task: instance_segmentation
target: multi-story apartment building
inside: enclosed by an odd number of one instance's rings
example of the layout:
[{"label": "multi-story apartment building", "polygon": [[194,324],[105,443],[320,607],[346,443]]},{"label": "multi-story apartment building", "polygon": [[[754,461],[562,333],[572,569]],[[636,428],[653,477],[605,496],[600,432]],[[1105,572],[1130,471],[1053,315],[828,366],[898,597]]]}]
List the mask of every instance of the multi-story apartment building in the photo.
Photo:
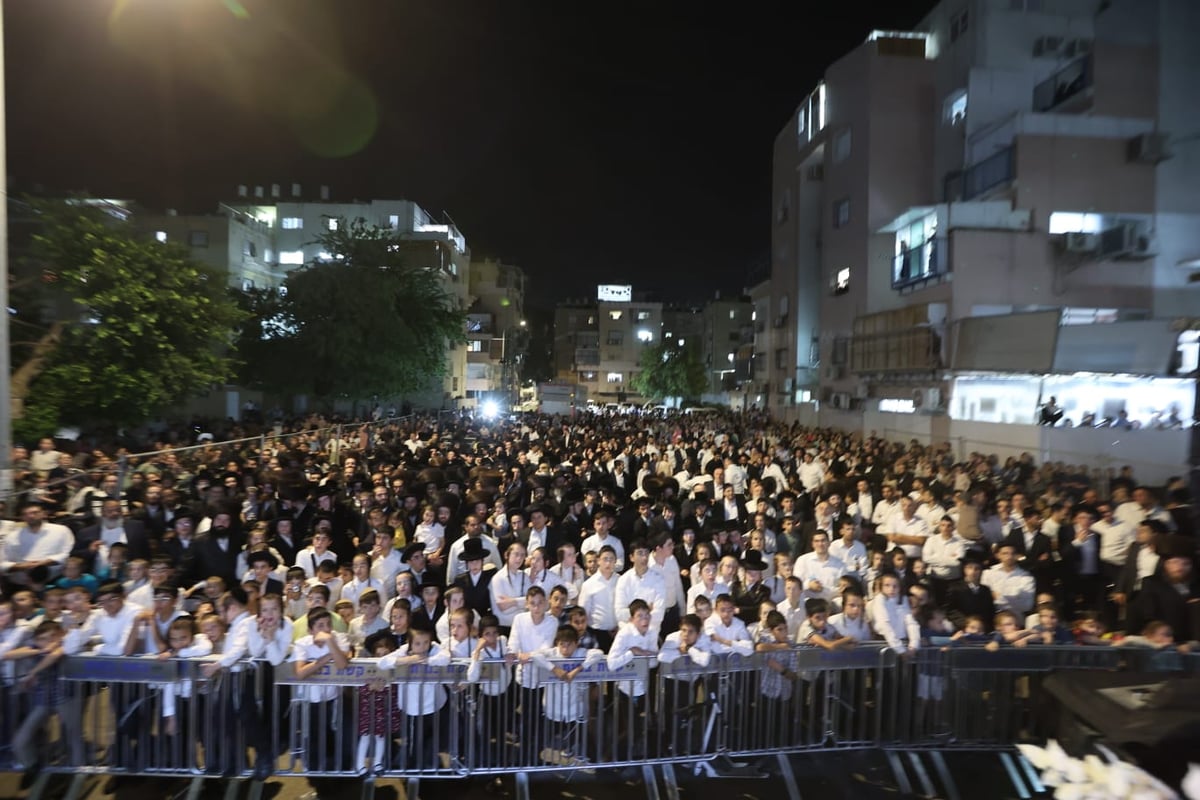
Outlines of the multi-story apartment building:
[{"label": "multi-story apartment building", "polygon": [[[289,271],[308,263],[329,258],[316,240],[319,234],[359,220],[393,230],[402,241],[402,256],[413,265],[434,269],[443,279],[446,290],[465,308],[470,307],[469,284],[470,253],[465,237],[451,221],[438,222],[415,202],[404,200],[331,202],[328,187],[321,186],[318,200],[306,200],[300,185],[294,183],[286,199],[278,186],[239,187],[237,202],[221,205],[213,215],[135,215],[137,226],[162,241],[180,241],[188,246],[194,258],[227,272],[230,285],[244,289],[281,287]],[[467,348],[460,346],[449,349],[447,370],[440,386],[430,388],[421,399],[428,404],[448,399],[461,403],[467,396]]]},{"label": "multi-story apartment building", "polygon": [[810,417],[813,409],[796,407],[801,389],[812,391],[823,422],[867,429],[891,428],[953,438],[976,423],[1033,423],[1040,404],[1054,394],[1072,424],[1125,414],[1147,428],[1193,412],[1193,383],[1179,377],[1196,369],[1196,332],[1179,332],[1200,305],[1200,194],[1200,106],[1193,101],[1200,57],[1189,42],[1200,29],[1200,7],[1185,0],[944,0],[911,32],[877,32],[833,65],[776,139],[771,293],[755,297],[767,310],[776,358],[756,347],[766,358],[771,408],[777,412]]},{"label": "multi-story apartment building", "polygon": [[641,353],[647,345],[660,342],[663,335],[663,304],[634,296],[631,286],[600,285],[596,301],[569,301],[555,307],[554,362],[558,380],[584,385],[589,399],[600,403],[645,400],[632,389],[631,382],[640,369]]},{"label": "multi-story apartment building", "polygon": [[493,259],[471,262],[469,269],[469,290],[471,302],[468,312],[466,384],[465,403],[474,406],[482,398],[492,397],[506,407],[516,402],[521,367],[528,344],[528,331],[524,308],[525,274],[520,268]]},{"label": "multi-story apartment building", "polygon": [[703,311],[703,343],[702,360],[708,377],[707,398],[727,401],[736,394],[740,399],[740,390],[751,377],[751,366],[754,350],[754,308],[748,297],[721,298],[719,294],[707,303]]}]

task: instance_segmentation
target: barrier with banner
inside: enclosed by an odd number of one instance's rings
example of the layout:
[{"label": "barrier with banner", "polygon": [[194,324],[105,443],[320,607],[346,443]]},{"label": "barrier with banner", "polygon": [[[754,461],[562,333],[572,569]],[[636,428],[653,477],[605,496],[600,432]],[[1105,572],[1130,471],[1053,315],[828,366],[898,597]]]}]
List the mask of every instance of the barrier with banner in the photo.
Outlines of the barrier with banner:
[{"label": "barrier with banner", "polygon": [[703,666],[684,656],[666,664],[645,656],[612,670],[598,651],[527,663],[518,682],[506,661],[406,663],[384,670],[376,659],[355,659],[343,670],[331,666],[300,680],[289,662],[274,668],[262,662],[245,661],[209,680],[200,669],[208,661],[86,656],[64,658],[52,693],[32,692],[13,682],[5,686],[0,746],[14,760],[33,753],[46,773],[171,775],[186,778],[248,776],[261,758],[274,774],[314,777],[380,776],[415,779],[668,764],[696,767],[719,756],[760,757],[803,751],[900,747],[913,749],[994,748],[1037,736],[1035,714],[1042,679],[1065,669],[1200,672],[1200,658],[1189,654],[1085,646],[1005,648],[994,652],[978,647],[928,647],[900,656],[886,647],[868,644],[840,652],[802,646],[750,656],[712,656]]}]

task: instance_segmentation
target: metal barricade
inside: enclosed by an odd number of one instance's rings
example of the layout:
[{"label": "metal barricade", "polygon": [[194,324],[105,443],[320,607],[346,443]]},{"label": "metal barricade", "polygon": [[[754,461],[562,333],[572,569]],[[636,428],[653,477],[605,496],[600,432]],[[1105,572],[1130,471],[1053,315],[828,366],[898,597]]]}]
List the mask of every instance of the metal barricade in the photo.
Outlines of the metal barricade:
[{"label": "metal barricade", "polygon": [[801,646],[749,656],[714,656],[702,667],[686,656],[665,664],[641,656],[612,671],[596,653],[551,660],[552,670],[527,662],[518,681],[506,661],[407,663],[382,671],[376,659],[355,659],[342,671],[330,665],[301,680],[290,663],[273,668],[261,662],[241,662],[210,680],[203,678],[204,660],[78,656],[62,660],[57,679],[22,688],[10,681],[3,689],[0,752],[26,767],[41,766],[45,775],[70,773],[77,783],[91,775],[153,775],[193,779],[245,777],[262,763],[278,774],[311,779],[379,776],[409,780],[653,765],[689,765],[696,772],[719,756],[756,757],[817,750],[858,748],[995,749],[1038,734],[1036,712],[1044,676],[1059,670],[1153,669],[1194,674],[1200,659],[1194,654],[1080,646],[985,649],[971,646],[925,647],[900,657],[879,644],[836,651]]}]

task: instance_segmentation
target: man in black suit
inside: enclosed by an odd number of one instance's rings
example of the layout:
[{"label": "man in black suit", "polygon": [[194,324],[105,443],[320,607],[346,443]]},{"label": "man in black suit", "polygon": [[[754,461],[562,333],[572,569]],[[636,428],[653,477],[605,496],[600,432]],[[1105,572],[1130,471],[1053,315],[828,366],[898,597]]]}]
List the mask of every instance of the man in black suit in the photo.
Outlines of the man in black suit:
[{"label": "man in black suit", "polygon": [[538,504],[527,509],[528,526],[517,531],[516,538],[526,549],[526,553],[539,546],[545,550],[547,563],[552,564],[557,557],[557,549],[562,543],[562,538],[554,528],[550,527],[548,523],[549,517],[548,509],[543,505]]},{"label": "man in black suit", "polygon": [[1041,532],[1042,522],[1040,512],[1033,505],[1024,509],[1023,526],[1014,528],[1002,542],[1015,548],[1018,566],[1026,570],[1034,577],[1037,591],[1044,592],[1052,589],[1056,564],[1052,556],[1053,544],[1047,535]]},{"label": "man in black suit", "polygon": [[234,523],[236,517],[228,507],[219,507],[214,513],[210,529],[197,540],[197,567],[202,577],[218,576],[225,580],[227,586],[234,586],[240,584],[240,577],[236,573],[238,556],[245,544],[245,537]]},{"label": "man in black suit", "polygon": [[104,551],[116,542],[125,542],[128,546],[129,559],[149,559],[151,555],[150,541],[144,524],[140,521],[124,517],[120,500],[110,498],[102,501],[100,515],[97,523],[81,530],[76,537],[76,544],[71,555],[84,558],[87,572],[94,572],[97,553]]},{"label": "man in black suit", "polygon": [[1180,644],[1200,639],[1200,579],[1194,572],[1195,545],[1191,537],[1168,535],[1155,544],[1161,558],[1159,574],[1144,579],[1141,590],[1129,611],[1128,626],[1130,633],[1141,633],[1142,628],[1150,621],[1160,620],[1170,625],[1176,642]]},{"label": "man in black suit", "polygon": [[415,542],[408,545],[401,554],[401,562],[408,565],[409,570],[413,577],[414,587],[435,583],[440,586],[445,586],[445,571],[429,566],[423,543]]},{"label": "man in black suit", "polygon": [[982,564],[978,559],[969,558],[963,562],[963,581],[951,588],[947,600],[947,617],[961,630],[969,616],[983,617],[985,630],[991,631],[995,614],[995,604],[991,590],[981,584]]},{"label": "man in black suit", "polygon": [[746,530],[750,523],[750,517],[745,500],[740,496],[735,494],[733,484],[727,483],[721,488],[722,498],[717,502],[714,510],[718,523],[730,520],[736,520],[741,530]]},{"label": "man in black suit", "polygon": [[156,541],[161,541],[170,526],[171,516],[169,510],[163,502],[163,488],[157,484],[149,484],[145,490],[143,505],[132,516],[145,525],[148,534]]},{"label": "man in black suit", "polygon": [[302,537],[295,531],[293,519],[290,512],[283,512],[270,524],[273,531],[269,541],[271,547],[278,553],[280,558],[287,564],[295,564],[297,555],[304,547]]},{"label": "man in black suit", "polygon": [[277,559],[268,550],[259,550],[248,554],[247,563],[253,574],[253,580],[259,587],[259,596],[263,597],[269,594],[284,595],[284,583],[273,576],[273,572],[279,565]]},{"label": "man in black suit", "polygon": [[411,610],[411,623],[412,627],[431,631],[436,630],[436,623],[444,615],[445,611],[441,598],[441,585],[435,581],[429,580],[416,585],[416,590],[422,601],[422,603]]},{"label": "man in black suit", "polygon": [[195,521],[188,513],[176,513],[160,547],[160,553],[170,558],[174,566],[174,581],[186,591],[208,576],[200,574],[197,562],[198,545],[194,535]]},{"label": "man in black suit", "polygon": [[456,578],[453,584],[463,590],[465,606],[472,609],[481,616],[491,613],[490,583],[497,571],[482,569],[488,554],[481,541],[477,538],[468,537],[464,542],[463,548],[458,558],[466,564],[467,571]]}]

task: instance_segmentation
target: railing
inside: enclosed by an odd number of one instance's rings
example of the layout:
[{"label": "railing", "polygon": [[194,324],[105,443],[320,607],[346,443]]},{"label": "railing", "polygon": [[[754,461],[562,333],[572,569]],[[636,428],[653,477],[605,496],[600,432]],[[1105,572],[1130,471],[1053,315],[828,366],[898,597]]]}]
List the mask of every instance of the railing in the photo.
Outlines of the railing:
[{"label": "railing", "polygon": [[1034,112],[1047,112],[1061,106],[1092,87],[1094,78],[1092,56],[1090,53],[1074,60],[1050,77],[1034,87],[1032,104]]},{"label": "railing", "polygon": [[[927,646],[903,656],[870,642],[842,652],[802,646],[750,656],[714,655],[700,663],[685,655],[667,663],[643,657],[610,668],[601,651],[577,651],[573,656],[512,667],[502,660],[401,664],[384,670],[376,659],[355,660],[344,670],[329,668],[302,681],[288,664],[273,668],[263,662],[242,662],[210,679],[204,678],[205,659],[67,657],[52,695],[11,685],[5,688],[0,747],[24,762],[46,761],[31,797],[43,796],[50,774],[73,774],[77,786],[92,774],[141,774],[193,779],[276,775],[421,779],[655,765],[704,772],[718,756],[749,757],[813,751],[891,747],[946,749],[1000,748],[1013,744],[1021,733],[1035,736],[1042,679],[1058,670],[1165,670],[1200,674],[1200,655],[1087,646],[1004,648],[994,652],[972,646]],[[35,745],[49,716],[58,716],[57,735],[41,748]],[[567,670],[558,677],[545,666]]]},{"label": "railing", "polygon": [[967,168],[962,175],[962,200],[966,201],[983,194],[996,187],[1009,182],[1013,179],[1015,166],[1013,146],[1009,146]]}]

